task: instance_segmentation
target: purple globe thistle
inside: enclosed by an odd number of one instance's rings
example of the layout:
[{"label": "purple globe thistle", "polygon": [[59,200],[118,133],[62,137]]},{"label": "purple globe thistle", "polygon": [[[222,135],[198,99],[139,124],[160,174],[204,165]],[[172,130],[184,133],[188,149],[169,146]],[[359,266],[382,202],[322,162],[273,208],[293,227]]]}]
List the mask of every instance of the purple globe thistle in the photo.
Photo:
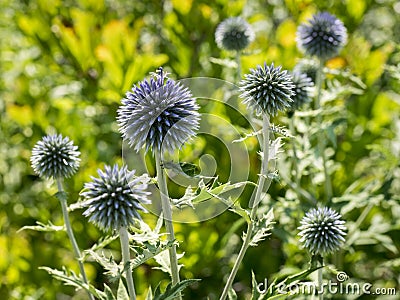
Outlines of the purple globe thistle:
[{"label": "purple globe thistle", "polygon": [[231,17],[221,22],[218,26],[215,32],[215,40],[219,48],[228,50],[233,51],[240,51],[244,49],[254,40],[255,36],[254,32],[250,25],[246,21],[240,17]]},{"label": "purple globe thistle", "polygon": [[256,69],[250,69],[250,74],[245,74],[245,79],[239,83],[239,90],[242,92],[240,96],[244,99],[243,103],[248,105],[251,109],[255,110],[257,114],[266,113],[270,115],[276,115],[278,111],[282,111],[289,107],[293,101],[292,99],[294,86],[291,77],[286,70],[281,70],[281,66],[275,68],[273,63],[269,67],[265,62],[263,67],[258,65]]},{"label": "purple globe thistle", "polygon": [[157,73],[152,73],[151,80],[145,80],[132,87],[132,92],[127,92],[126,97],[122,99],[122,105],[119,107],[117,120],[119,124],[119,128],[123,138],[128,141],[129,145],[138,151],[145,145],[147,152],[149,148],[160,151],[162,148],[169,151],[175,150],[194,135],[199,126],[199,119],[198,106],[189,89],[185,87],[180,83],[169,79],[163,69],[159,68]]},{"label": "purple globe thistle", "polygon": [[306,74],[306,76],[310,78],[314,84],[316,83],[316,79],[319,66],[318,62],[316,60],[312,59],[304,59],[306,58],[299,60],[299,62],[295,65],[293,69],[293,73],[301,73]]},{"label": "purple globe thistle", "polygon": [[297,228],[301,231],[297,234],[301,237],[300,241],[306,249],[308,249],[313,254],[325,255],[337,251],[343,244],[345,240],[344,237],[346,228],[340,214],[330,208],[324,207],[311,209],[303,218],[300,222],[301,226]]},{"label": "purple globe thistle", "polygon": [[125,165],[120,170],[116,163],[113,167],[109,166],[105,166],[105,171],[98,169],[99,178],[93,177],[91,183],[85,183],[83,192],[80,194],[84,199],[81,205],[86,209],[82,215],[89,217],[89,221],[93,223],[101,229],[105,231],[112,230],[118,230],[122,226],[127,227],[133,224],[135,219],[141,219],[139,211],[147,212],[141,204],[149,204],[150,202],[147,197],[150,193],[146,191],[148,185],[149,177],[144,175],[138,177],[134,177],[135,171],[128,171]]},{"label": "purple globe thistle", "polygon": [[347,41],[347,32],[342,22],[334,16],[326,12],[322,12],[315,15],[309,20],[309,24],[302,24],[298,27],[297,34],[297,43],[299,48],[309,55],[318,57],[325,60],[337,55]]},{"label": "purple globe thistle", "polygon": [[80,153],[77,146],[74,146],[73,142],[67,137],[64,138],[61,134],[57,134],[44,136],[39,142],[38,141],[32,150],[32,154],[30,159],[32,167],[36,173],[41,177],[57,179],[60,178],[67,178],[75,174],[79,167],[80,159]]},{"label": "purple globe thistle", "polygon": [[293,91],[294,91],[294,95],[292,97],[293,101],[290,106],[289,111],[293,112],[300,109],[303,105],[311,101],[310,96],[312,86],[313,88],[313,83],[311,79],[305,74],[294,72],[292,74],[292,78],[294,86]]}]

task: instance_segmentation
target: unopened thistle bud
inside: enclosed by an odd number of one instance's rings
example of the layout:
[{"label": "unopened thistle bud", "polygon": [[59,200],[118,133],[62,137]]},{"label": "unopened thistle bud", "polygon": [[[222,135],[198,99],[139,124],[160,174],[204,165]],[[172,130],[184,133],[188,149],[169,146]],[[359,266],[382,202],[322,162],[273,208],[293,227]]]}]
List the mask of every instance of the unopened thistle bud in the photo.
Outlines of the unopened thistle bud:
[{"label": "unopened thistle bud", "polygon": [[55,179],[62,178],[67,178],[75,174],[79,167],[80,159],[80,153],[78,149],[68,137],[64,138],[61,134],[57,134],[44,136],[39,142],[38,141],[32,150],[31,161],[32,169],[41,177],[51,178]]},{"label": "unopened thistle bud", "polygon": [[105,171],[98,170],[98,178],[92,176],[92,182],[85,183],[83,192],[80,194],[83,198],[82,207],[86,208],[83,215],[89,218],[89,221],[93,223],[101,229],[105,231],[112,230],[119,230],[121,226],[128,227],[134,224],[134,219],[141,219],[139,211],[147,212],[141,204],[149,204],[150,202],[147,197],[150,193],[146,191],[148,185],[149,177],[144,175],[137,177],[134,176],[135,171],[128,171],[126,166],[119,168],[117,164],[113,166],[105,166]]},{"label": "unopened thistle bud", "polygon": [[265,62],[263,66],[258,65],[256,69],[250,69],[250,74],[245,74],[245,79],[239,83],[239,88],[242,93],[240,96],[244,99],[243,103],[253,110],[258,114],[266,113],[270,115],[276,115],[278,111],[282,111],[290,107],[292,100],[294,86],[291,77],[286,70],[281,70],[281,66],[275,68],[273,63],[269,67]]},{"label": "unopened thistle bud", "polygon": [[215,40],[219,48],[228,50],[233,51],[240,51],[244,49],[254,40],[255,36],[254,32],[250,25],[246,21],[240,17],[231,17],[221,22],[218,26],[215,33]]},{"label": "unopened thistle bud", "polygon": [[319,254],[323,256],[339,250],[345,241],[344,236],[345,238],[346,233],[345,221],[341,220],[341,215],[332,209],[326,207],[320,208],[312,208],[303,218],[301,221],[301,225],[298,229],[301,231],[297,234],[301,236],[300,243],[313,254]]},{"label": "unopened thistle bud", "polygon": [[307,55],[319,57],[321,59],[328,59],[338,54],[343,47],[347,40],[347,32],[342,22],[334,16],[326,12],[315,14],[308,24],[302,24],[298,27],[297,34],[297,43],[299,48],[304,51]]}]

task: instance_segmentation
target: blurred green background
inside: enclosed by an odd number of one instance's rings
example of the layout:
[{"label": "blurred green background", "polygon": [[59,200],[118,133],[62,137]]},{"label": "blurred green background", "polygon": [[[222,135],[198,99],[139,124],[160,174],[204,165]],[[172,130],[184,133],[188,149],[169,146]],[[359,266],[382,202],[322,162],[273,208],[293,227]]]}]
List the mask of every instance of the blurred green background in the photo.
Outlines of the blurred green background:
[{"label": "blurred green background", "polygon": [[[400,105],[400,3],[393,0],[323,0],[313,1],[291,0],[239,1],[217,0],[123,1],[0,0],[0,114],[0,299],[84,299],[86,295],[62,285],[37,267],[46,265],[57,269],[65,265],[77,271],[66,233],[16,232],[25,225],[34,225],[36,221],[62,223],[58,200],[52,196],[56,191],[53,183],[39,179],[30,167],[30,149],[44,134],[58,132],[73,139],[82,154],[81,168],[76,176],[66,182],[71,203],[77,200],[84,183],[104,164],[122,163],[121,153],[122,143],[115,117],[120,100],[131,86],[162,65],[177,79],[200,76],[235,80],[235,70],[215,63],[215,58],[232,58],[232,54],[218,49],[214,41],[214,29],[226,17],[242,15],[256,31],[256,39],[242,57],[242,71],[246,71],[265,61],[291,70],[302,55],[295,46],[296,27],[316,12],[327,10],[343,21],[348,30],[349,40],[340,56],[326,63],[332,68],[348,69],[366,83],[362,95],[345,95],[338,100],[346,107],[346,122],[338,137],[334,158],[337,163],[333,175],[334,195],[339,197],[350,187],[356,192],[351,199],[338,199],[337,204],[349,225],[355,224],[362,212],[366,212],[358,239],[344,249],[341,255],[328,259],[352,278],[382,286],[399,288],[400,276],[400,207],[399,203],[400,181],[400,123],[399,119]],[[226,212],[219,217],[197,224],[176,224],[177,238],[181,243],[179,251],[184,252],[182,278],[202,278],[202,282],[185,290],[185,299],[217,299],[240,246],[240,235],[245,226],[234,213]],[[285,182],[272,184],[271,195],[275,202],[278,223],[270,239],[249,250],[237,277],[235,287],[242,299],[250,294],[251,270],[255,271],[258,280],[303,269],[307,266],[308,256],[296,243],[295,235],[298,218],[293,222],[293,207],[296,203],[288,193]],[[80,248],[88,248],[101,236],[101,232],[87,223],[78,210],[70,214]],[[145,295],[149,285],[156,286],[160,280],[166,282],[166,275],[152,268],[153,262],[134,271],[138,295]],[[101,289],[108,280],[96,263],[87,263],[89,280]],[[224,152],[220,151],[218,143],[209,142],[205,148],[222,164]],[[249,154],[255,166],[250,175],[250,180],[256,180],[258,171],[257,143]],[[220,110],[221,117],[235,120],[229,111]],[[144,220],[153,225],[157,217],[148,214]],[[222,174],[230,169],[228,164],[220,166]]]}]

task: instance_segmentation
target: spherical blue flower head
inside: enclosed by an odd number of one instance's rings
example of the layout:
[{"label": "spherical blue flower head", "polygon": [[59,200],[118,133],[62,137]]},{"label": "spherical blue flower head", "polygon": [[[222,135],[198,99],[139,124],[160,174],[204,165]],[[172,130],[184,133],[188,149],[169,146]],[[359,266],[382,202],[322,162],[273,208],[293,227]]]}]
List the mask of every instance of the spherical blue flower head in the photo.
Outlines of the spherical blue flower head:
[{"label": "spherical blue flower head", "polygon": [[245,74],[245,79],[239,83],[239,90],[242,92],[240,96],[244,99],[243,103],[247,105],[258,114],[266,113],[270,115],[276,115],[278,111],[282,111],[289,107],[293,101],[292,99],[294,86],[291,77],[286,70],[281,70],[281,66],[275,68],[273,63],[269,67],[265,62],[263,67],[258,65],[256,69],[250,69],[250,74]]},{"label": "spherical blue flower head", "polygon": [[292,97],[293,101],[291,104],[290,108],[287,110],[292,111],[299,110],[303,105],[311,101],[310,96],[311,90],[313,86],[313,83],[311,79],[305,74],[295,72],[293,73],[292,74],[292,78],[294,86],[294,94]]},{"label": "spherical blue flower head", "polygon": [[215,33],[215,40],[219,48],[234,51],[239,51],[244,49],[254,40],[255,36],[254,32],[250,25],[246,21],[240,17],[231,17],[221,22],[218,26]]},{"label": "spherical blue flower head", "polygon": [[199,126],[199,119],[198,106],[189,89],[185,87],[180,83],[167,78],[167,74],[163,72],[163,68],[159,68],[157,73],[152,73],[150,80],[144,80],[132,88],[132,92],[127,92],[126,97],[122,99],[122,104],[118,110],[118,115],[117,119],[122,137],[128,141],[129,145],[138,151],[144,146],[148,149],[173,151],[179,147],[194,135]]},{"label": "spherical blue flower head", "polygon": [[77,146],[74,146],[73,142],[67,137],[64,138],[61,134],[59,135],[54,134],[45,136],[38,142],[36,144],[32,150],[32,154],[30,159],[32,167],[36,173],[41,177],[58,179],[56,178],[67,178],[75,174],[79,167],[80,159],[80,153]]},{"label": "spherical blue flower head", "polygon": [[298,229],[301,231],[297,234],[301,237],[300,241],[306,249],[307,249],[313,254],[325,255],[336,251],[341,248],[341,247],[345,241],[344,237],[346,228],[344,225],[345,221],[341,220],[341,215],[330,208],[325,207],[316,209],[312,209],[305,215],[301,221],[301,225]]},{"label": "spherical blue flower head", "polygon": [[319,66],[318,62],[316,60],[312,59],[302,59],[294,66],[293,71],[295,73],[301,73],[306,74],[306,76],[310,78],[315,85],[316,81],[316,78]]},{"label": "spherical blue flower head", "polygon": [[89,217],[89,221],[93,223],[101,229],[105,231],[112,230],[119,230],[120,226],[128,227],[133,224],[135,219],[142,219],[138,211],[146,211],[142,204],[149,204],[150,202],[147,197],[150,193],[146,191],[148,185],[149,177],[143,175],[139,177],[134,177],[135,171],[128,171],[126,166],[119,169],[118,165],[114,165],[113,167],[105,166],[105,171],[98,170],[99,178],[91,177],[93,182],[85,183],[83,192],[81,194],[83,197],[82,207],[87,208],[82,215]]},{"label": "spherical blue flower head", "polygon": [[307,55],[319,57],[321,59],[328,59],[338,54],[346,42],[347,40],[347,32],[342,22],[334,16],[326,12],[316,14],[309,20],[309,24],[303,24],[298,27],[297,34],[297,43],[299,48],[303,50]]}]

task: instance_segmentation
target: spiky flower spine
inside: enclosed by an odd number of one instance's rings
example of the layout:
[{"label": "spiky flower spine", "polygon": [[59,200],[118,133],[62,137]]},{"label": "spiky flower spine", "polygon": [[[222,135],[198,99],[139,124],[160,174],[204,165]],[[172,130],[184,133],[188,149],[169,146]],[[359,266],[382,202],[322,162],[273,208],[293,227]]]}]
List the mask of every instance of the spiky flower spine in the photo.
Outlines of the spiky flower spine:
[{"label": "spiky flower spine", "polygon": [[148,185],[149,177],[145,175],[134,177],[135,171],[128,171],[126,166],[119,168],[116,163],[113,167],[109,166],[105,166],[105,171],[98,169],[99,178],[91,177],[92,181],[84,184],[84,189],[81,195],[83,198],[82,207],[87,208],[82,215],[89,217],[89,221],[93,223],[101,229],[105,231],[114,230],[119,230],[121,226],[128,227],[133,224],[135,219],[141,219],[139,211],[147,212],[141,204],[149,204],[150,202],[147,197],[150,193],[146,191]]},{"label": "spiky flower spine", "polygon": [[311,90],[313,86],[313,83],[311,79],[305,74],[295,72],[293,73],[292,74],[292,78],[294,86],[294,94],[292,97],[293,101],[291,104],[290,108],[288,110],[293,112],[300,109],[303,105],[311,101],[310,96]]},{"label": "spiky flower spine", "polygon": [[68,137],[63,137],[60,133],[58,136],[57,134],[44,136],[39,142],[38,141],[32,150],[32,154],[30,159],[32,167],[36,173],[41,177],[57,179],[60,178],[67,178],[75,174],[79,167],[80,159],[80,153],[78,149]]},{"label": "spiky flower spine", "polygon": [[292,100],[294,86],[291,77],[286,70],[281,70],[281,66],[275,68],[273,63],[269,67],[265,62],[263,66],[258,65],[256,69],[250,69],[250,74],[245,74],[245,79],[239,83],[239,90],[242,92],[240,96],[244,99],[243,103],[248,105],[249,108],[253,110],[258,114],[266,113],[270,115],[276,115],[278,111],[282,111],[290,107]]},{"label": "spiky flower spine", "polygon": [[306,74],[312,81],[314,85],[316,82],[316,78],[319,66],[318,62],[316,60],[312,59],[306,59],[306,58],[299,60],[299,62],[293,67],[293,73],[301,73]]},{"label": "spiky flower spine", "polygon": [[189,89],[185,87],[180,83],[173,80],[169,79],[163,69],[159,68],[157,73],[152,73],[150,80],[145,80],[132,87],[132,91],[126,93],[126,97],[122,99],[122,104],[118,110],[118,115],[117,119],[122,137],[128,141],[129,145],[138,151],[145,145],[146,150],[150,149],[161,151],[161,149],[171,151],[179,148],[185,142],[193,136],[199,125],[199,119],[198,106]]},{"label": "spiky flower spine", "polygon": [[334,16],[326,12],[322,12],[313,16],[313,18],[308,20],[309,23],[304,23],[299,26],[297,32],[297,41],[298,47],[308,55],[312,56],[316,56],[323,60],[328,59],[338,54],[347,41],[347,31],[342,22]]},{"label": "spiky flower spine", "polygon": [[244,49],[254,40],[255,36],[254,32],[250,25],[246,21],[240,17],[231,17],[221,22],[218,26],[215,33],[215,40],[219,48],[228,50],[233,51],[240,51]]},{"label": "spiky flower spine", "polygon": [[313,254],[319,254],[323,256],[339,250],[345,241],[344,236],[345,238],[346,233],[345,221],[341,220],[341,215],[332,209],[326,207],[312,208],[303,218],[300,222],[301,226],[297,229],[301,231],[297,234],[301,236],[300,241],[306,249],[307,249]]}]

